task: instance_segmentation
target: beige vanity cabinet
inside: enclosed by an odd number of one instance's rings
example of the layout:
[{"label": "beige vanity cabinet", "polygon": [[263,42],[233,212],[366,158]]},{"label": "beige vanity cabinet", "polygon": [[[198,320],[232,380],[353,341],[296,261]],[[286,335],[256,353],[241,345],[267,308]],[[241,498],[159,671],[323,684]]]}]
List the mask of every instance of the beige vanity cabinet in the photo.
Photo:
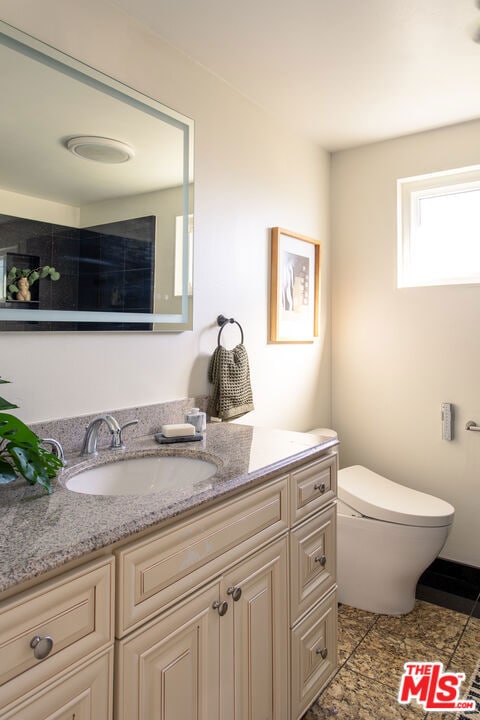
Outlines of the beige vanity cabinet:
[{"label": "beige vanity cabinet", "polygon": [[297,720],[306,711],[336,670],[336,454],[328,454],[264,485],[230,499],[143,540],[129,545],[117,552],[117,627],[115,699],[115,720]]},{"label": "beige vanity cabinet", "polygon": [[0,601],[0,720],[299,720],[336,670],[336,454],[328,453],[262,483],[175,518],[136,540],[127,538],[106,556],[92,560]]},{"label": "beige vanity cabinet", "polygon": [[332,454],[306,465],[291,473],[290,516],[291,520],[290,541],[290,603],[291,701],[291,720],[299,720],[314,701],[336,670],[337,664],[337,604],[336,581],[336,518],[337,454]]},{"label": "beige vanity cabinet", "polygon": [[208,720],[239,719],[288,720],[288,524],[288,477],[284,476],[204,511],[152,536],[127,546],[117,552],[117,630],[115,696],[115,720]]},{"label": "beige vanity cabinet", "polygon": [[113,619],[114,561],[113,556],[85,565],[0,602],[0,719],[7,720],[107,720],[112,716],[113,649]]},{"label": "beige vanity cabinet", "polygon": [[[288,680],[286,659],[288,655],[287,603],[285,592],[287,577],[287,538],[283,537],[250,557],[172,609],[118,643],[116,655],[116,720],[222,720],[226,718],[245,720],[255,719],[288,720]],[[275,657],[283,658],[282,662],[275,663]]]}]

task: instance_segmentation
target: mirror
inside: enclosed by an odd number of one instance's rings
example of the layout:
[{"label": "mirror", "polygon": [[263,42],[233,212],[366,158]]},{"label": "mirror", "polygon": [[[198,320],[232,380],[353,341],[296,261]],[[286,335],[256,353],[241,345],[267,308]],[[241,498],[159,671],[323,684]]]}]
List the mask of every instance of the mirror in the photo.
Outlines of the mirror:
[{"label": "mirror", "polygon": [[0,90],[3,108],[0,118],[0,330],[131,330],[178,331],[192,328],[193,176],[193,121],[150,98],[3,23],[0,23]]}]

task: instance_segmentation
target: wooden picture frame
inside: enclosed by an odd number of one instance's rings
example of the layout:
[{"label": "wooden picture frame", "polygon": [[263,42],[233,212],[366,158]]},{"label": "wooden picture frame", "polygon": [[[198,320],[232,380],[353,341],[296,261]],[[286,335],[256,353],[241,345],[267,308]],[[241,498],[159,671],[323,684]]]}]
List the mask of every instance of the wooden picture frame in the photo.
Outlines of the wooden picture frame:
[{"label": "wooden picture frame", "polygon": [[320,271],[320,241],[279,227],[272,227],[271,232],[271,267],[270,290],[270,322],[269,341],[273,343],[311,343],[318,334]]}]

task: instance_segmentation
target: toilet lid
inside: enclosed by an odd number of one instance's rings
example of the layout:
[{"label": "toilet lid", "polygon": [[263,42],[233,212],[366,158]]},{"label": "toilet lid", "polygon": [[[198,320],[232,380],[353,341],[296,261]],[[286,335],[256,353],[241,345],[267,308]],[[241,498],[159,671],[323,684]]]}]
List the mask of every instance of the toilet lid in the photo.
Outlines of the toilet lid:
[{"label": "toilet lid", "polygon": [[338,497],[353,509],[370,518],[406,525],[428,527],[445,526],[451,524],[454,514],[454,507],[447,502],[425,493],[414,490],[398,484],[383,477],[360,465],[356,465],[340,470],[338,474]]}]

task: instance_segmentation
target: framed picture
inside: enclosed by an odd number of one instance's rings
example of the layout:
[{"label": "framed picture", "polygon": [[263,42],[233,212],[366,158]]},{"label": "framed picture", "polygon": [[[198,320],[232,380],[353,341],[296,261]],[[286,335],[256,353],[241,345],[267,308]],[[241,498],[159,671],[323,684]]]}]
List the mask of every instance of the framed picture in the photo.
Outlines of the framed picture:
[{"label": "framed picture", "polygon": [[273,227],[271,233],[271,274],[270,297],[270,342],[285,343],[311,343],[318,334],[318,313],[320,270],[320,241],[277,227]]}]

